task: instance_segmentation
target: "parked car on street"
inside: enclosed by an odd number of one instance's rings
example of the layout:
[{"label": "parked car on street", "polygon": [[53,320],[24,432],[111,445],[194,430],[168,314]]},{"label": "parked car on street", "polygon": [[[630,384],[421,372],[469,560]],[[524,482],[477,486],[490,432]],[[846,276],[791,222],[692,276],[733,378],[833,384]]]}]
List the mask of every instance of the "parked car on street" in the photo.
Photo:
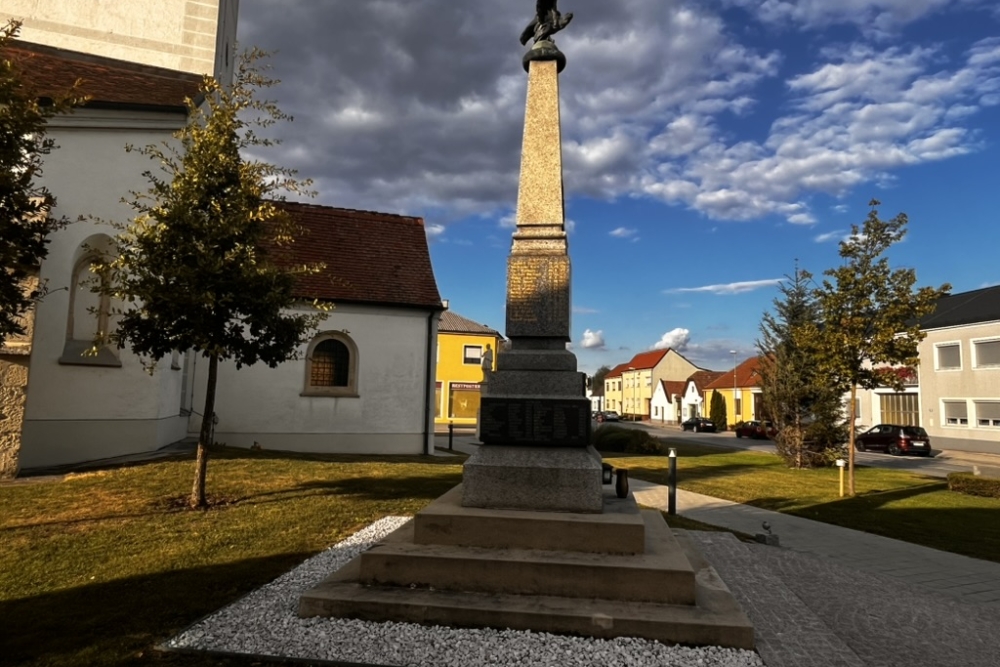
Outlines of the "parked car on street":
[{"label": "parked car on street", "polygon": [[611,421],[616,422],[620,421],[620,415],[615,411],[605,411],[598,413],[597,421],[602,422]]},{"label": "parked car on street", "polygon": [[703,432],[716,432],[716,424],[709,419],[701,417],[693,417],[681,423],[682,428],[684,431]]},{"label": "parked car on street", "polygon": [[737,438],[741,438],[746,437],[756,439],[768,439],[773,438],[777,431],[772,422],[768,421],[749,420],[738,423],[734,431]]},{"label": "parked car on street", "polygon": [[887,424],[878,424],[867,431],[855,437],[855,447],[857,451],[876,450],[883,450],[892,455],[906,454],[931,455],[931,442],[929,436],[922,427]]}]

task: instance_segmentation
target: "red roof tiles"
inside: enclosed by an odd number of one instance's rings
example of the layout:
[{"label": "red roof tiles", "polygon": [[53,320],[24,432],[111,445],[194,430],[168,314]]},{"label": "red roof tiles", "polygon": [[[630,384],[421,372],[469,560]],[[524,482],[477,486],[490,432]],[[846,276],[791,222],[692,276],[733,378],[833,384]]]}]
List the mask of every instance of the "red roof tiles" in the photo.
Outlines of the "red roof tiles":
[{"label": "red roof tiles", "polygon": [[197,99],[202,77],[193,74],[118,60],[25,42],[18,41],[6,48],[3,55],[18,64],[30,89],[40,97],[51,97],[66,93],[77,80],[81,80],[80,92],[90,96],[89,107],[165,108],[178,111],[185,111],[185,98]]},{"label": "red roof tiles", "polygon": [[665,395],[668,399],[672,396],[684,395],[687,383],[686,381],[681,381],[661,380],[660,383],[664,390]]},{"label": "red roof tiles", "polygon": [[639,370],[652,369],[658,364],[669,351],[669,349],[659,349],[636,354],[625,366],[625,370],[631,369]]},{"label": "red roof tiles", "polygon": [[283,201],[278,205],[289,213],[302,229],[302,235],[290,248],[290,261],[295,264],[326,263],[326,268],[317,274],[300,278],[296,297],[337,302],[349,302],[443,309],[432,267],[423,222],[420,218]]},{"label": "red roof tiles", "polygon": [[[688,378],[687,382],[694,382],[695,386],[699,393],[703,392],[710,384],[727,374],[722,371],[697,371]],[[729,378],[733,377],[730,373]]]},{"label": "red roof tiles", "polygon": [[[760,382],[760,358],[755,356],[747,359],[736,367],[735,372],[735,385],[739,388],[743,388],[759,386]],[[734,372],[731,370],[722,373],[720,377],[708,384],[704,389],[732,389],[734,385]]]}]

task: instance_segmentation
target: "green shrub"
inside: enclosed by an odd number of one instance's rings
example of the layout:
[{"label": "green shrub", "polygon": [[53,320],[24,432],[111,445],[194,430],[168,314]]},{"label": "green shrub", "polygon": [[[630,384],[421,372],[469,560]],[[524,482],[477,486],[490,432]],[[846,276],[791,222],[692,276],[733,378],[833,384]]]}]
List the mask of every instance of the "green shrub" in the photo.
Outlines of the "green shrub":
[{"label": "green shrub", "polygon": [[967,472],[955,472],[949,474],[947,478],[949,490],[954,491],[968,495],[995,498],[1000,498],[1000,478],[978,476]]},{"label": "green shrub", "polygon": [[606,452],[655,455],[664,454],[665,450],[659,441],[644,430],[627,428],[605,424],[596,429],[592,435],[592,443],[596,449]]}]

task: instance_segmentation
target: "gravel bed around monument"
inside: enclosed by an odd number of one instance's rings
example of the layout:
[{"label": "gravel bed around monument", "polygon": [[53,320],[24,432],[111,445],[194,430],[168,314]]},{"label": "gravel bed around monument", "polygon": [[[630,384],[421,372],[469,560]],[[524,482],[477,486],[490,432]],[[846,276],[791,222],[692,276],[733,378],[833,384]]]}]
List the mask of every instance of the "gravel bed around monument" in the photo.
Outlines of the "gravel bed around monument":
[{"label": "gravel bed around monument", "polygon": [[713,647],[697,648],[666,646],[657,642],[628,638],[602,640],[509,630],[465,629],[397,623],[374,623],[351,620],[322,618],[300,619],[295,614],[299,595],[410,519],[403,517],[385,517],[227,607],[199,621],[162,645],[167,650],[193,650],[374,665],[411,666],[546,665],[684,667],[763,667],[763,663],[755,652]]}]

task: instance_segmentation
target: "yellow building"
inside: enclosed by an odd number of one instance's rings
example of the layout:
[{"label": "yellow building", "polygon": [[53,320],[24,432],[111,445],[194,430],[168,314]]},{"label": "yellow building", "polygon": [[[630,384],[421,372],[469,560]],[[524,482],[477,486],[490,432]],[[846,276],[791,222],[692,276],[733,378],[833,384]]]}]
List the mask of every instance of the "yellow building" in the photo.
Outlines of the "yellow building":
[{"label": "yellow building", "polygon": [[705,387],[703,416],[710,416],[711,394],[717,390],[725,399],[727,420],[731,429],[740,421],[765,419],[760,382],[760,361],[758,357],[752,357],[747,359],[732,370],[727,371]]},{"label": "yellow building", "polygon": [[435,397],[435,424],[476,425],[480,403],[480,388],[484,377],[483,358],[489,352],[491,370],[496,370],[496,355],[502,339],[499,332],[484,325],[479,324],[450,311],[445,311],[442,315],[438,328]]}]

